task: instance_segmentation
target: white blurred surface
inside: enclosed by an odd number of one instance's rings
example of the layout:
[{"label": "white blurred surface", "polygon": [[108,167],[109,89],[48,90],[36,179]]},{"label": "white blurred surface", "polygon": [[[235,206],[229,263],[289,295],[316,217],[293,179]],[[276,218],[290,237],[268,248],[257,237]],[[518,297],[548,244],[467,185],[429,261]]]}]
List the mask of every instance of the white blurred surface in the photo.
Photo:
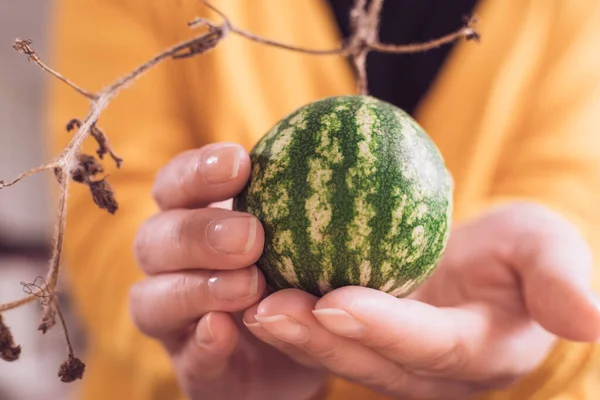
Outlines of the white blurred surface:
[{"label": "white blurred surface", "polygon": [[[12,47],[14,38],[33,39],[36,50],[43,56],[46,52],[46,18],[52,4],[52,0],[1,0],[0,5],[0,179],[11,180],[19,174],[45,162],[44,141],[40,117],[43,103],[43,84],[49,77],[38,67],[16,52]],[[0,240],[19,241],[41,241],[46,237],[51,219],[50,206],[48,192],[50,180],[48,175],[32,177],[11,188],[0,192]]]},{"label": "white blurred surface", "polygon": [[[45,153],[45,134],[43,130],[41,117],[44,99],[44,84],[50,77],[38,67],[11,48],[15,38],[32,39],[36,50],[42,57],[47,56],[47,17],[52,5],[52,0],[0,0],[0,179],[11,180],[19,174],[46,161],[49,155]],[[15,300],[25,295],[20,282],[33,282],[37,276],[44,276],[47,268],[46,258],[33,257],[27,247],[35,248],[49,241],[53,212],[50,191],[51,177],[47,174],[29,178],[15,186],[0,191],[0,303]],[[22,346],[21,358],[17,362],[10,363],[0,360],[0,400],[71,400],[73,391],[77,389],[78,383],[64,384],[57,376],[59,366],[66,359],[67,351],[60,329],[54,328],[45,335],[37,330],[40,318],[39,302],[2,314],[13,332],[16,342]],[[73,336],[80,334],[65,308]],[[1,250],[13,247],[12,255]],[[16,255],[19,250],[27,254]]]}]

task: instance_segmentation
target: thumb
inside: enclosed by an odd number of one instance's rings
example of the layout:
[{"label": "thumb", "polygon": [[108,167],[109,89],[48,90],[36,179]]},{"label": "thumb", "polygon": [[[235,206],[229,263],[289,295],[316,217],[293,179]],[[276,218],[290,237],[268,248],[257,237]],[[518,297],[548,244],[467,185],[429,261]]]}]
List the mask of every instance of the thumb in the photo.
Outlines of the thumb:
[{"label": "thumb", "polygon": [[600,339],[600,301],[590,286],[590,274],[593,264],[590,250],[586,242],[573,225],[550,211],[538,206],[525,206],[503,218],[510,235],[514,244],[510,253],[508,263],[520,277],[525,303],[531,317],[548,331],[567,340],[580,341],[596,341]]}]

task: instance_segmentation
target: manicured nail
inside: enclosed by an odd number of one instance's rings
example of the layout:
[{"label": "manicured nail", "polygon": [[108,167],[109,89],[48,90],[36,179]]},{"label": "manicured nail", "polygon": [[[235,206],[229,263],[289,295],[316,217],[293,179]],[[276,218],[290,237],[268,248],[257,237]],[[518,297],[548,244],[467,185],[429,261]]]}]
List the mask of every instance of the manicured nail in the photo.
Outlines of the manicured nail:
[{"label": "manicured nail", "polygon": [[216,271],[208,281],[208,291],[210,296],[215,299],[225,301],[240,300],[256,296],[258,292],[258,272],[256,266],[252,266],[247,268],[233,272],[224,272]]},{"label": "manicured nail", "polygon": [[309,332],[308,328],[296,320],[284,315],[274,315],[276,316],[263,317],[255,316],[256,319],[262,327],[281,340],[287,342],[299,344],[307,342],[309,339]]},{"label": "manicured nail", "polygon": [[203,345],[208,345],[214,341],[214,336],[211,330],[210,325],[210,314],[207,314],[202,318],[198,324],[196,331],[196,340],[198,344]]},{"label": "manicured nail", "polygon": [[260,323],[256,321],[252,322],[249,322],[244,319],[242,319],[243,322],[246,327],[251,328],[256,328],[260,327]]},{"label": "manicured nail", "polygon": [[223,145],[218,147],[205,157],[202,167],[202,172],[206,181],[212,184],[219,184],[227,182],[237,177],[239,172],[241,159],[244,151],[240,146],[234,145]]},{"label": "manicured nail", "polygon": [[255,243],[257,234],[257,219],[251,216],[242,216],[212,221],[208,227],[207,236],[209,245],[216,250],[228,254],[244,254],[250,251],[253,247]]},{"label": "manicured nail", "polygon": [[339,309],[319,309],[312,312],[315,316],[324,327],[332,332],[341,336],[352,337],[362,336],[366,328],[364,324],[348,313]]}]

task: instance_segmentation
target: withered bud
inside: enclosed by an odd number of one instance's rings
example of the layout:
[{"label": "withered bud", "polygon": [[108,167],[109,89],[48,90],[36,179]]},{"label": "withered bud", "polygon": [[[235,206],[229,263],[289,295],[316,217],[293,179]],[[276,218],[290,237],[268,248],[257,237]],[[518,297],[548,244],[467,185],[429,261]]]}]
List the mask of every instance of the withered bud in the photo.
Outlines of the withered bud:
[{"label": "withered bud", "polygon": [[69,132],[74,129],[76,129],[80,128],[82,123],[81,122],[79,119],[74,118],[69,121],[66,126],[66,130]]},{"label": "withered bud", "polygon": [[478,31],[474,28],[478,21],[477,15],[466,15],[462,18],[465,24],[465,37],[466,41],[473,40],[477,42],[480,42],[481,36]]},{"label": "withered bud", "polygon": [[82,379],[85,369],[85,364],[78,358],[70,354],[67,359],[60,367],[58,374],[62,382],[69,383],[74,381],[78,379]]},{"label": "withered bud", "polygon": [[41,321],[38,327],[38,330],[42,331],[43,334],[45,334],[56,324],[56,320],[57,312],[53,305],[52,300],[47,304],[43,304],[43,311]]},{"label": "withered bud", "polygon": [[14,339],[10,330],[6,324],[4,323],[2,315],[0,315],[0,359],[10,362],[14,361],[18,359],[21,353],[21,346],[14,343]]},{"label": "withered bud", "polygon": [[472,40],[477,41],[475,42],[480,42],[481,38],[480,34],[476,31],[472,29],[465,34],[465,38],[467,41]]},{"label": "withered bud", "polygon": [[53,168],[53,172],[59,184],[63,184],[63,180],[64,174],[62,169],[58,167],[54,167],[56,168]]},{"label": "withered bud", "polygon": [[70,173],[73,180],[77,182],[84,182],[88,178],[92,177],[99,173],[103,172],[104,170],[103,166],[98,162],[94,156],[86,154],[81,153],[77,155],[77,163],[75,167],[71,169]]},{"label": "withered bud", "polygon": [[30,61],[37,60],[38,56],[37,55],[31,46],[32,42],[32,40],[28,39],[24,40],[17,38],[14,43],[13,47],[15,50],[28,56],[28,60]]},{"label": "withered bud", "polygon": [[114,196],[114,193],[109,183],[107,182],[106,177],[101,180],[93,181],[89,181],[89,185],[92,195],[94,202],[102,209],[106,209],[109,213],[114,214],[118,208],[118,204]]},{"label": "withered bud", "polygon": [[201,37],[189,44],[186,48],[172,56],[173,59],[183,59],[192,57],[199,54],[202,54],[212,49],[223,39],[224,33],[223,28],[213,26],[209,26],[210,30],[207,34]]}]

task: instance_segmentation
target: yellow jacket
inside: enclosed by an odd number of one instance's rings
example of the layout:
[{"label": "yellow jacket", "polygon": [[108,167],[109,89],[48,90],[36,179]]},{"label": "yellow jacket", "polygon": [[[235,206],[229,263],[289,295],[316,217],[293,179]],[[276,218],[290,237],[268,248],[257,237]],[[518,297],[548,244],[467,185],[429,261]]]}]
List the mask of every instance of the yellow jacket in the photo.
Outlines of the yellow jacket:
[{"label": "yellow jacket", "polygon": [[[249,149],[275,121],[300,105],[326,96],[354,93],[354,79],[345,60],[337,56],[317,57],[271,48],[231,36],[211,53],[186,60],[168,61],[155,68],[119,96],[102,115],[99,124],[125,162],[121,170],[108,168],[121,207],[113,217],[94,206],[87,189],[74,184],[70,196],[65,255],[71,294],[89,338],[88,369],[82,384],[82,399],[144,400],[181,398],[167,356],[159,344],[137,332],[128,314],[127,293],[131,283],[143,277],[133,258],[132,241],[139,224],[157,210],[149,193],[156,171],[180,151],[217,141],[236,141]],[[481,0],[477,10],[483,43],[463,42],[458,45],[417,111],[417,118],[437,143],[456,182],[455,221],[474,217],[493,204],[517,198],[538,201],[563,213],[585,233],[597,257],[600,253],[600,0]],[[57,0],[55,6],[50,64],[86,89],[97,91],[170,45],[193,35],[185,23],[207,11],[194,0]],[[321,0],[213,0],[239,26],[266,37],[314,48],[336,47],[340,37],[327,4]],[[600,399],[599,354],[593,345],[559,342],[538,370],[508,390],[488,394],[482,398],[498,400]],[[63,128],[70,118],[85,116],[89,103],[59,81],[50,82],[48,114],[53,156],[71,137]],[[377,400],[385,397],[332,377],[326,400]],[[96,146],[90,140],[85,149],[92,154]]]}]

